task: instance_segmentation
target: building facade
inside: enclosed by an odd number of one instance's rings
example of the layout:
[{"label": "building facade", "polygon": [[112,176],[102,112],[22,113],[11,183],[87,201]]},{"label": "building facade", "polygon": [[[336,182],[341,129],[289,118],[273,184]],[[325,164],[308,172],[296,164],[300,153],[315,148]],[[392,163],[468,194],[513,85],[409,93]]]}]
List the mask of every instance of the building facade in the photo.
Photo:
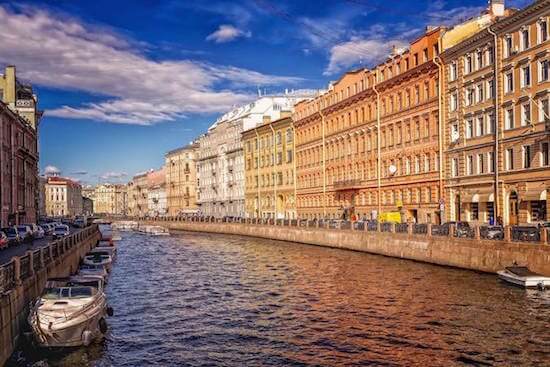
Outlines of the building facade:
[{"label": "building facade", "polygon": [[443,78],[445,94],[443,109],[445,117],[446,179],[447,214],[451,220],[462,220],[486,223],[501,221],[505,224],[531,223],[548,219],[548,189],[550,185],[549,146],[549,54],[550,50],[549,31],[550,1],[540,0],[515,13],[504,9],[503,1],[493,1],[491,6],[500,6],[495,10],[490,8],[490,15],[495,15],[482,31],[471,32],[468,38],[449,48],[445,47],[446,37],[453,35],[453,30],[443,37],[444,51],[441,56],[445,64]]},{"label": "building facade", "polygon": [[167,209],[169,215],[174,216],[184,214],[192,214],[196,213],[198,209],[197,202],[197,182],[196,157],[199,147],[198,143],[192,143],[184,147],[170,151],[165,156],[165,172]]},{"label": "building facade", "polygon": [[264,121],[264,117],[273,120],[279,119],[282,111],[289,111],[296,102],[312,96],[314,92],[299,93],[287,93],[282,96],[274,96],[262,97],[249,104],[235,109],[222,116],[209,128],[208,132],[199,138],[199,151],[197,160],[198,182],[199,191],[198,198],[199,212],[203,215],[218,217],[228,216],[245,217],[245,181],[243,151],[241,133],[245,130],[253,128]]},{"label": "building facade", "polygon": [[133,177],[132,184],[133,206],[133,216],[147,216],[149,211],[148,202],[148,190],[149,186],[148,173],[143,173]]},{"label": "building facade", "polygon": [[155,171],[150,171],[147,175],[147,215],[151,217],[163,216],[167,214],[167,201],[166,184],[165,180],[166,178],[165,167]]},{"label": "building facade", "polygon": [[38,163],[38,136],[37,125],[43,113],[37,109],[37,100],[30,85],[23,84],[16,78],[16,70],[14,66],[8,66],[0,77],[0,196],[1,226],[26,222],[31,223],[37,221],[39,200]]},{"label": "building facade", "polygon": [[295,195],[296,191],[294,145],[294,136],[292,120],[289,111],[279,119],[275,121],[270,121],[266,118],[262,124],[243,132],[242,137],[244,152],[245,176],[245,217],[252,218],[296,219]]},{"label": "building facade", "polygon": [[126,215],[127,210],[127,190],[126,185],[116,184],[103,184],[95,187],[93,196],[94,208],[96,214]]},{"label": "building facade", "polygon": [[430,221],[434,223],[441,221],[440,206],[442,199],[443,180],[440,161],[442,146],[439,140],[438,87],[438,66],[433,59],[439,54],[438,43],[441,28],[429,28],[423,36],[411,43],[410,48],[402,53],[395,51],[389,59],[371,70],[361,69],[347,73],[338,81],[330,85],[327,92],[313,100],[296,105],[294,114],[296,141],[297,208],[299,217],[304,218],[378,217],[378,213],[399,212],[402,220]]},{"label": "building facade", "polygon": [[74,217],[83,214],[83,198],[80,184],[67,178],[53,176],[47,178],[47,182],[45,186],[46,210],[47,215],[51,217]]}]

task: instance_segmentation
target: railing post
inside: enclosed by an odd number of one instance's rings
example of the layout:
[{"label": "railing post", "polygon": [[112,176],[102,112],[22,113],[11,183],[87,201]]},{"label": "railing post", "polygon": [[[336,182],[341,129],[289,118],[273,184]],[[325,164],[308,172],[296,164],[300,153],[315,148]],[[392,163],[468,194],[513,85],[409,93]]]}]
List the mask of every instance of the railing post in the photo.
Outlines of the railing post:
[{"label": "railing post", "polygon": [[25,253],[28,255],[29,259],[29,276],[35,275],[34,274],[34,265],[33,252],[30,250]]},{"label": "railing post", "polygon": [[48,246],[49,256],[49,257],[53,262],[53,253],[52,244],[51,242]]},{"label": "railing post", "polygon": [[504,229],[504,241],[509,242],[511,242],[511,227],[509,226],[505,226]]},{"label": "railing post", "polygon": [[453,238],[454,237],[455,229],[455,224],[451,224],[449,227],[449,237]]},{"label": "railing post", "polygon": [[427,237],[430,238],[432,237],[432,223],[427,223]]},{"label": "railing post", "polygon": [[480,240],[481,237],[480,232],[480,227],[479,225],[475,225],[474,228],[474,239],[476,240]]},{"label": "railing post", "polygon": [[540,240],[542,244],[548,244],[548,233],[547,228],[541,226],[539,230],[541,231],[540,234]]},{"label": "railing post", "polygon": [[390,231],[392,233],[396,233],[396,223],[392,222],[391,224]]},{"label": "railing post", "polygon": [[21,266],[20,259],[19,257],[15,257],[13,258],[14,264],[14,280],[15,286],[20,286],[21,284]]},{"label": "railing post", "polygon": [[407,230],[408,234],[411,235],[413,234],[413,223],[410,222],[406,224],[408,225]]},{"label": "railing post", "polygon": [[377,230],[375,231],[380,232],[381,232],[381,222],[377,220]]},{"label": "railing post", "polygon": [[354,221],[350,221],[351,229],[353,232],[355,230],[354,225]]}]

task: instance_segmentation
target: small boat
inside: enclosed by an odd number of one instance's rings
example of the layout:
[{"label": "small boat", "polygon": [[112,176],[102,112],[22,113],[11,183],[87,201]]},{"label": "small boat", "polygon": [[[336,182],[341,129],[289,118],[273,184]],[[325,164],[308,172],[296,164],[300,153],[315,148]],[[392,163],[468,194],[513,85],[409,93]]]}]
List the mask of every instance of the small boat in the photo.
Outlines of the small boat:
[{"label": "small boat", "polygon": [[28,319],[36,343],[42,347],[69,347],[86,346],[103,338],[107,331],[106,315],[112,315],[112,310],[107,306],[106,299],[103,289],[103,282],[97,277],[76,276],[69,278],[57,278],[48,280],[42,296],[32,305]]},{"label": "small boat", "polygon": [[112,223],[111,228],[114,230],[126,231],[130,231],[137,230],[138,226],[138,222],[134,221],[119,221]]},{"label": "small boat", "polygon": [[149,226],[146,228],[146,232],[148,235],[155,236],[169,236],[170,234],[168,229],[164,227],[160,226]]},{"label": "small boat", "polygon": [[507,267],[503,270],[497,272],[499,278],[509,283],[527,288],[539,288],[541,289],[550,288],[550,278],[537,273],[531,271],[528,267],[522,266],[510,266],[512,267]]},{"label": "small boat", "polygon": [[111,257],[112,261],[116,261],[117,251],[117,247],[113,245],[112,246],[108,245],[103,244],[105,243],[100,242],[95,248],[91,249],[88,253],[95,253],[108,252],[108,253]]},{"label": "small boat", "polygon": [[78,272],[78,274],[84,276],[100,276],[105,283],[106,283],[107,277],[108,277],[108,273],[104,266],[100,265],[93,265],[83,264],[79,267]]},{"label": "small boat", "polygon": [[110,272],[112,265],[112,258],[109,251],[103,250],[97,250],[93,249],[85,255],[82,261],[83,264],[90,265],[100,265],[104,266],[106,270]]}]

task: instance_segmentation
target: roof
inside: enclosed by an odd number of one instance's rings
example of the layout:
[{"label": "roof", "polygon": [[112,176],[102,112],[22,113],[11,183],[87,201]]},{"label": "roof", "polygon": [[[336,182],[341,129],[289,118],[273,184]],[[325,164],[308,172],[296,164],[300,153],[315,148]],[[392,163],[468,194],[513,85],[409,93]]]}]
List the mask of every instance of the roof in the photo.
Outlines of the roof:
[{"label": "roof", "polygon": [[80,187],[81,189],[81,185],[79,183],[68,178],[61,177],[55,176],[51,176],[47,178],[47,183],[50,184],[64,184],[75,187]]},{"label": "roof", "polygon": [[198,142],[193,142],[185,146],[171,150],[165,153],[165,156],[168,156],[176,154],[182,152],[182,151],[191,150],[198,148],[199,146]]}]

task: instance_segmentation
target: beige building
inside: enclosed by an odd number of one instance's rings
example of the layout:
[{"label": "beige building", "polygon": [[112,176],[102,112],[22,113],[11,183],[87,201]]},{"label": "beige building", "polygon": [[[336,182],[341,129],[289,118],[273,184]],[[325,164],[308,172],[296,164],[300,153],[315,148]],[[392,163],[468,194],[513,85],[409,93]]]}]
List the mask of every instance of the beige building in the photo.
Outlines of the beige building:
[{"label": "beige building", "polygon": [[[464,220],[485,223],[494,221],[500,217],[504,224],[530,223],[548,219],[548,189],[550,185],[549,127],[549,32],[550,0],[538,0],[526,8],[516,12],[505,10],[503,1],[492,1],[488,14],[484,16],[483,29],[451,29],[443,36],[442,41],[444,51],[441,56],[445,64],[443,81],[446,98],[442,101],[445,120],[446,174],[446,212],[450,220]],[[461,36],[461,42],[456,43],[457,34]]]},{"label": "beige building", "polygon": [[128,204],[129,214],[133,216],[147,216],[149,211],[148,204],[148,191],[149,187],[148,176],[148,172],[134,176],[132,180],[128,185]]},{"label": "beige building", "polygon": [[22,83],[16,77],[16,70],[15,66],[7,66],[3,75],[0,74],[0,101],[4,102],[10,109],[18,114],[26,120],[33,129],[36,130],[40,119],[42,116],[43,112],[38,109],[38,101],[37,97],[34,93],[31,85]]},{"label": "beige building", "polygon": [[281,114],[281,118],[275,121],[265,118],[264,123],[242,133],[242,138],[244,149],[245,173],[245,214],[247,218],[263,218],[292,219],[296,218],[295,196],[296,192],[294,148],[294,136],[292,120],[289,112]]},{"label": "beige building", "polygon": [[125,215],[127,211],[127,190],[126,185],[116,184],[105,184],[96,186],[93,195],[94,213],[98,214],[102,214]]},{"label": "beige building", "polygon": [[48,177],[45,186],[45,199],[46,215],[54,217],[72,217],[84,214],[83,213],[83,203],[82,198],[81,185],[67,178],[57,177]]},{"label": "beige building", "polygon": [[198,152],[199,143],[193,143],[184,147],[170,151],[165,156],[165,185],[168,215],[192,214],[197,212],[197,185],[196,156]]}]

